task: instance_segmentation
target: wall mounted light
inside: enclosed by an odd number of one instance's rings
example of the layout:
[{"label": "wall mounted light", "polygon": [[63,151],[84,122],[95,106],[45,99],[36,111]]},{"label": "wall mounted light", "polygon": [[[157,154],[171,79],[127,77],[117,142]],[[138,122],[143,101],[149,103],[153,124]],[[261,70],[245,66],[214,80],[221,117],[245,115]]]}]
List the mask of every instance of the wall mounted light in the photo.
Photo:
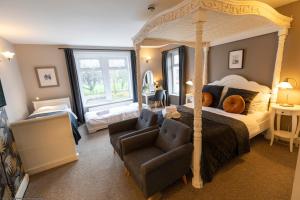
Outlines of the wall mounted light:
[{"label": "wall mounted light", "polygon": [[190,80],[186,82],[187,85],[192,86],[193,86],[193,82]]},{"label": "wall mounted light", "polygon": [[147,63],[149,63],[151,59],[151,58],[152,57],[149,56],[145,57],[146,64]]},{"label": "wall mounted light", "polygon": [[8,59],[9,62],[12,60],[15,54],[14,52],[6,51],[1,53],[2,54],[4,58]]}]

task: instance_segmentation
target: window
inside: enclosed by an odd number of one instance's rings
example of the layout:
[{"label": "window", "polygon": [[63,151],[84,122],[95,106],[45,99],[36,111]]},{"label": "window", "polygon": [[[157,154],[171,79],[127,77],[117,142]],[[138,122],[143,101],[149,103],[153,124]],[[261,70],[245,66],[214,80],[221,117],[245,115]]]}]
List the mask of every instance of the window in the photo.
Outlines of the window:
[{"label": "window", "polygon": [[117,52],[119,51],[107,52],[97,51],[97,52],[75,51],[74,54],[76,62],[80,87],[83,103],[85,107],[89,107],[119,102],[123,101],[132,100],[132,86],[131,67],[130,52]]},{"label": "window", "polygon": [[179,53],[178,49],[170,51],[169,50],[167,57],[168,78],[168,83],[170,95],[174,95],[179,96],[179,81],[180,83],[179,76]]}]

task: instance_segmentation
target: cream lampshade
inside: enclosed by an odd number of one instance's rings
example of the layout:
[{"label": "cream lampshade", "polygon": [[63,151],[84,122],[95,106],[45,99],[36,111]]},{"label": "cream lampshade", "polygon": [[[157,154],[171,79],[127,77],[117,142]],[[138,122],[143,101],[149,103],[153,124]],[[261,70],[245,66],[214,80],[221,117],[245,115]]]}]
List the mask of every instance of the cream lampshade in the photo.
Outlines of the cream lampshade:
[{"label": "cream lampshade", "polygon": [[[293,89],[293,86],[287,81],[289,80],[284,80],[284,81],[279,83],[277,86],[278,88],[286,90],[291,89]],[[289,96],[288,91],[285,92],[287,92],[286,95],[286,103],[282,104],[279,105],[286,107],[291,107],[295,106],[293,104],[289,104],[288,99],[289,101],[288,97],[289,99],[288,94]]]}]

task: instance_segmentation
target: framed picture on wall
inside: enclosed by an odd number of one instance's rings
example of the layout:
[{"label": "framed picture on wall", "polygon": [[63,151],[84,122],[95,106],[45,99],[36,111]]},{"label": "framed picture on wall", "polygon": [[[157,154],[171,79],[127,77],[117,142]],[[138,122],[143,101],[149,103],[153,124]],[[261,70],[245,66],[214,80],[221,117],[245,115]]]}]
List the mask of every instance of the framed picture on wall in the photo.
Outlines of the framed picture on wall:
[{"label": "framed picture on wall", "polygon": [[229,54],[229,69],[242,69],[243,67],[243,63],[244,49],[239,49],[241,50],[230,51]]},{"label": "framed picture on wall", "polygon": [[50,67],[35,67],[36,77],[37,75],[38,83],[40,88],[49,87],[58,87],[59,85],[59,84],[56,67],[52,66],[48,66]]}]

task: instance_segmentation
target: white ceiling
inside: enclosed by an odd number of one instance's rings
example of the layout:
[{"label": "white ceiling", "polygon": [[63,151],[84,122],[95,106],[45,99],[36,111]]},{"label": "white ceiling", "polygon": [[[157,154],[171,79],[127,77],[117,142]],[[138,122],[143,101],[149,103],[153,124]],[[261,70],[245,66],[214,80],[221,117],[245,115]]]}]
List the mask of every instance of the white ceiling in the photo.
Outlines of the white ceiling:
[{"label": "white ceiling", "polygon": [[[14,43],[21,44],[50,44],[73,45],[100,46],[108,46],[129,47],[133,45],[131,39],[151,16],[176,4],[183,0],[83,0],[0,0],[0,36]],[[274,7],[278,7],[296,0],[262,0]],[[147,6],[151,3],[155,3],[158,7],[154,13],[147,11]]]}]

